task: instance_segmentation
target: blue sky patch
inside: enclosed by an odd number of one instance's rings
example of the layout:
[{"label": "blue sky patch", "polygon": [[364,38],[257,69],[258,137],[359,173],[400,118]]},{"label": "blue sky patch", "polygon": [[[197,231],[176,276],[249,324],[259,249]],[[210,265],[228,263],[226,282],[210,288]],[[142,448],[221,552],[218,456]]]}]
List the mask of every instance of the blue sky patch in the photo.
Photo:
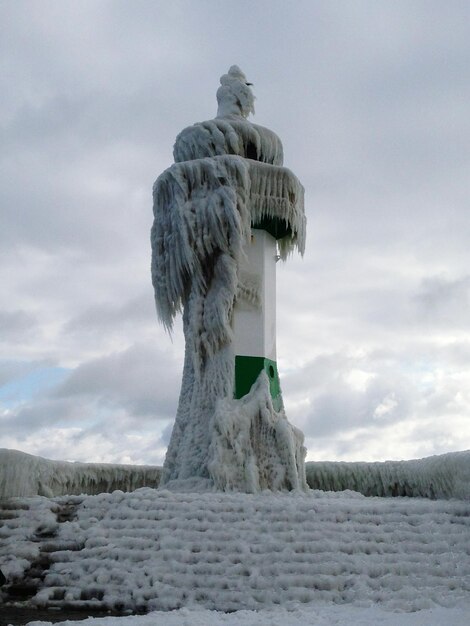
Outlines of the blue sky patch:
[{"label": "blue sky patch", "polygon": [[28,401],[39,394],[56,386],[62,382],[70,372],[70,369],[61,367],[45,367],[33,371],[0,387],[0,401],[5,408],[11,408],[23,402]]}]

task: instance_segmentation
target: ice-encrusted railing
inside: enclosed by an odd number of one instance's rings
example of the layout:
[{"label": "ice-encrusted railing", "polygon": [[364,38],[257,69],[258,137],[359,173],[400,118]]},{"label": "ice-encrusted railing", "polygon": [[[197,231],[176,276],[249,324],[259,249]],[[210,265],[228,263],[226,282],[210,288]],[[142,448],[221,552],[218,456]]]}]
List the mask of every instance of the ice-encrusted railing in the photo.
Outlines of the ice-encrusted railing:
[{"label": "ice-encrusted railing", "polygon": [[310,488],[331,491],[354,490],[368,496],[393,497],[422,497],[434,499],[453,498],[470,500],[470,450],[433,456],[421,459],[401,461],[367,462],[306,462],[306,473]]},{"label": "ice-encrusted railing", "polygon": [[141,465],[133,465],[102,463],[86,463],[59,461],[52,460],[14,450],[0,448],[0,501],[12,497],[27,497],[39,495],[49,497],[64,495],[95,494],[117,490],[126,491],[133,491],[144,486],[157,487],[160,481],[161,467]]},{"label": "ice-encrusted railing", "polygon": [[[470,450],[405,461],[365,462],[306,462],[305,467],[307,482],[310,488],[326,491],[353,490],[368,496],[393,497],[401,496],[440,499],[452,498],[470,500]],[[156,466],[121,465],[110,464],[71,463],[46,459],[14,450],[0,449],[0,501],[13,497],[27,497],[39,495],[56,496],[78,494],[95,494],[115,491],[132,491],[144,486],[158,487],[163,468]],[[236,483],[239,478],[232,478],[231,471],[241,471],[241,467],[231,464],[224,469],[227,473],[226,480]],[[245,443],[243,438],[245,433],[241,428],[238,440],[239,444],[229,453],[236,455]],[[221,427],[238,429],[237,414],[232,413],[232,423],[224,421]]]}]

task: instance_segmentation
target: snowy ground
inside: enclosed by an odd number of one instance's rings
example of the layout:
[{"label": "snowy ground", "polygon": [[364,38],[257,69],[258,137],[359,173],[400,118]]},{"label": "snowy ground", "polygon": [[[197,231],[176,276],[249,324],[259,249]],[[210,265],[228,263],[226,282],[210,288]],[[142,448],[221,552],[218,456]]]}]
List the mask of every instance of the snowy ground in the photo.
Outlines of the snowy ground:
[{"label": "snowy ground", "polygon": [[[221,625],[236,626],[445,626],[464,626],[468,623],[469,611],[464,609],[438,607],[413,613],[390,613],[376,606],[365,608],[350,606],[321,605],[306,609],[298,608],[288,612],[284,609],[253,611],[243,611],[228,614],[200,609],[181,609],[170,613],[154,612],[144,616],[112,617],[60,622],[55,625],[62,624],[82,626],[217,626]],[[29,626],[45,626],[51,622],[29,622]]]},{"label": "snowy ground", "polygon": [[32,498],[16,500],[30,506],[28,516],[4,524],[1,567],[9,577],[25,568],[38,552],[37,534],[57,531],[52,565],[34,601],[48,606],[103,607],[125,610],[157,610],[151,615],[128,618],[104,618],[104,623],[118,626],[160,624],[311,624],[464,625],[470,612],[470,502],[454,500],[433,501],[419,498],[369,498],[353,492],[331,493],[319,492],[280,494],[176,493],[145,488],[128,494],[121,492],[74,498],[78,506],[75,520],[57,523],[53,513],[63,499]]}]

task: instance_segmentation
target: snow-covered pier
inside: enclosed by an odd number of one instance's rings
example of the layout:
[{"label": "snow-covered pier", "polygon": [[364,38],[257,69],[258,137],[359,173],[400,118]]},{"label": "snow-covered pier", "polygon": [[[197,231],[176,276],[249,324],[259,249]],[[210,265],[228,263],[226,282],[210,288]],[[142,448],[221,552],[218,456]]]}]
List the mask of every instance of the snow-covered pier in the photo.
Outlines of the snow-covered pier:
[{"label": "snow-covered pier", "polygon": [[230,611],[326,604],[377,605],[398,611],[414,611],[438,606],[470,608],[470,502],[398,498],[367,498],[354,492],[328,493],[318,491],[252,495],[235,493],[180,493],[144,488],[131,493],[118,492],[84,497],[11,499],[2,525],[2,569],[9,583],[3,586],[3,601],[18,600],[18,584],[30,590],[27,605],[141,611],[178,609],[183,607]]},{"label": "snow-covered pier", "polygon": [[[470,452],[462,452],[413,461],[380,463],[308,463],[305,471],[310,484],[338,490],[354,487],[357,491],[262,492],[257,495],[208,491],[192,493],[143,488],[125,494],[147,479],[158,482],[160,468],[57,463],[14,451],[1,451],[0,473],[4,480],[0,512],[0,595],[3,606],[36,607],[95,612],[104,610],[145,612],[177,610],[199,611],[203,623],[212,623],[209,611],[300,611],[338,611],[347,606],[362,615],[362,607],[371,607],[372,623],[403,624],[407,621],[376,622],[378,607],[397,612],[424,610],[427,617],[453,615],[455,625],[470,608]],[[120,490],[96,495],[32,496],[39,491],[62,494],[68,488],[111,491],[117,484]],[[399,497],[365,497],[359,491]],[[31,497],[6,497],[8,489],[22,495]],[[8,482],[8,475],[17,475],[16,483]],[[15,464],[22,466],[22,475],[15,471]],[[274,624],[272,614],[265,623]]]}]

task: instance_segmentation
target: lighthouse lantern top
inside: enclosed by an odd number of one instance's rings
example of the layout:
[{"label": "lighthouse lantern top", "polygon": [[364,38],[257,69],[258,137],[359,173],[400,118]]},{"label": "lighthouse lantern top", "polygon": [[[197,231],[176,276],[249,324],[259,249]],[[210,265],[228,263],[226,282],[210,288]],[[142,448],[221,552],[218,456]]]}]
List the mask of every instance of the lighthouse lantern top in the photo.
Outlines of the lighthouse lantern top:
[{"label": "lighthouse lantern top", "polygon": [[234,155],[272,165],[283,166],[283,147],[280,138],[271,130],[253,123],[247,119],[250,114],[254,114],[254,96],[251,88],[252,84],[248,82],[245,75],[237,65],[233,65],[220,79],[220,86],[217,92],[217,98],[218,106],[217,115],[214,119],[197,123],[184,129],[176,138],[173,152],[176,163],[209,157],[228,155]]}]

